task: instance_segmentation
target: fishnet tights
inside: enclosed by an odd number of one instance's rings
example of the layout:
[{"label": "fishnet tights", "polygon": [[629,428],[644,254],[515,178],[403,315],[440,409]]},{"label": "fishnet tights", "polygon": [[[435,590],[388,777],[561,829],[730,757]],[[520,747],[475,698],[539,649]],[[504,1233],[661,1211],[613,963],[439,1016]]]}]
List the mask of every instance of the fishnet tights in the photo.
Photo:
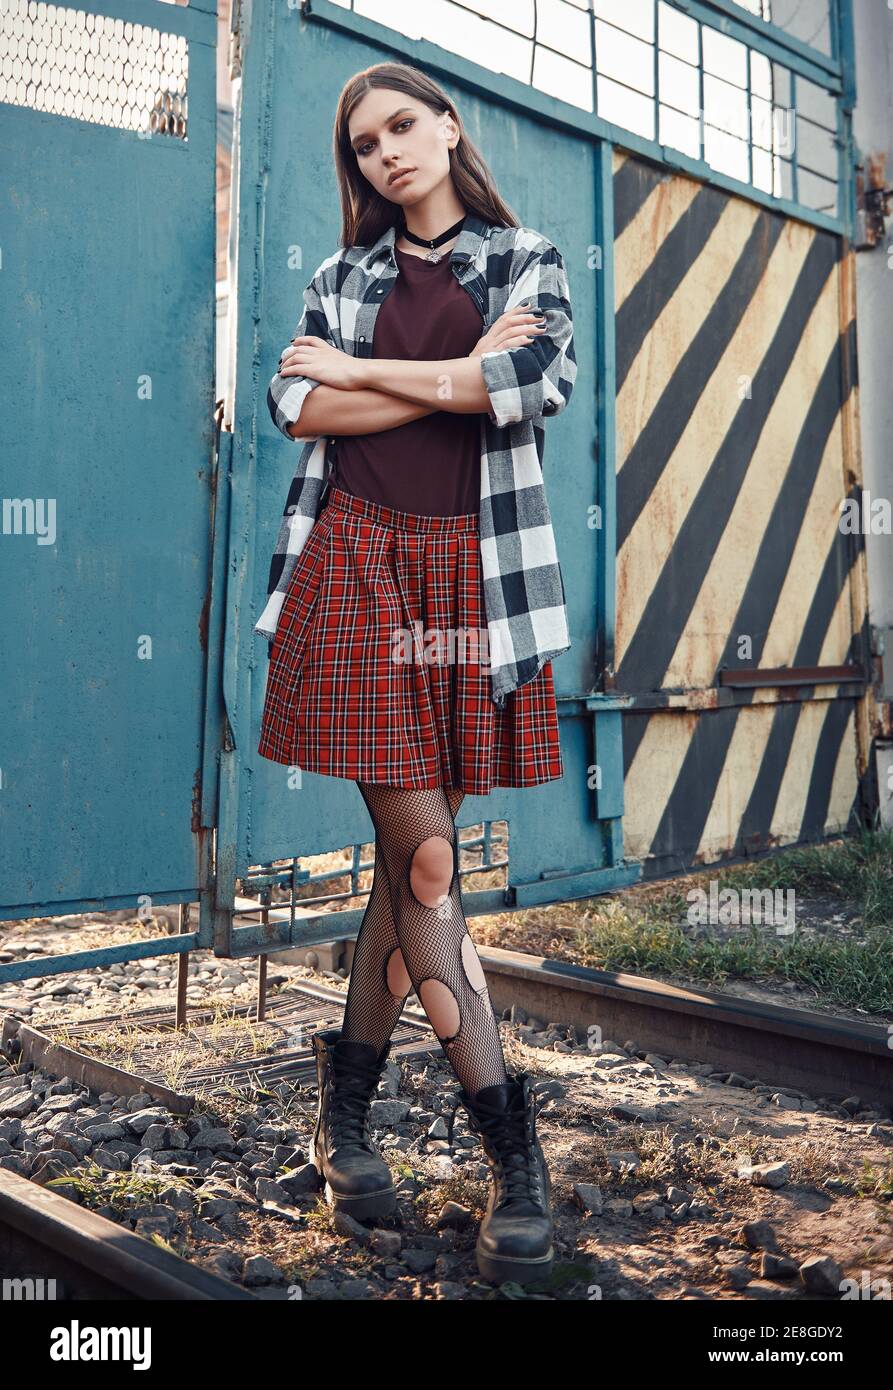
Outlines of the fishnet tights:
[{"label": "fishnet tights", "polygon": [[[498,1026],[479,961],[465,921],[458,870],[458,834],[454,819],[465,794],[461,789],[443,787],[415,790],[357,781],[376,830],[374,880],[357,940],[342,1028],[343,1038],[371,1043],[379,1054],[392,1034],[411,987],[430,1016],[424,984],[435,980],[434,991],[449,1005],[448,991],[458,1010],[458,1025],[449,1037],[438,1036],[451,1066],[470,1097],[485,1086],[506,1082],[507,1077]],[[431,836],[442,836],[453,848],[453,872],[449,890],[437,906],[426,905],[414,893],[410,877],[415,850]]]}]

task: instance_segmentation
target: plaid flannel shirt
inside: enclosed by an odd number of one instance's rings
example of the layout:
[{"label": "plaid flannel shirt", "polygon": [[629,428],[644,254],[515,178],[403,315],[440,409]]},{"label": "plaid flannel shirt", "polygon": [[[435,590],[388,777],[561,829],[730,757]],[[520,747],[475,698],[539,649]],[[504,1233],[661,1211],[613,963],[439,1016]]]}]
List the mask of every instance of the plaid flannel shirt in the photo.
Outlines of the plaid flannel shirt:
[{"label": "plaid flannel shirt", "polygon": [[[490,410],[481,413],[480,544],[484,587],[491,694],[495,706],[502,708],[509,693],[532,680],[546,662],[569,648],[566,598],[543,480],[544,418],[559,413],[569,401],[577,372],[567,274],[560,253],[548,239],[529,228],[495,226],[469,212],[449,257],[455,276],[471,296],[483,317],[482,334],[502,313],[525,302],[545,316],[545,329],[527,345],[484,353],[480,359]],[[396,235],[392,225],[372,247],[343,247],[321,264],[304,292],[304,311],[293,336],[313,335],[354,356],[372,358],[375,318],[399,271],[393,249]],[[335,444],[331,437],[290,436],[288,426],[298,420],[305,396],[320,383],[305,376],[276,376],[270,382],[266,400],[273,422],[286,437],[303,443],[287,498],[269,574],[268,600],[254,630],[272,640],[296,561],[319,514],[328,487]]]}]

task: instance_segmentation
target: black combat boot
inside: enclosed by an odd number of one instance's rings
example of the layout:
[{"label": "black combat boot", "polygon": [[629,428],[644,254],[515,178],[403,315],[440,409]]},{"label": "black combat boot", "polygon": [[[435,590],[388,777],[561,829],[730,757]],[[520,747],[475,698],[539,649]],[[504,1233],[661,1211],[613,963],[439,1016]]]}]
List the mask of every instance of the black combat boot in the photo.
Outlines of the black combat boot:
[{"label": "black combat boot", "polygon": [[357,1218],[389,1216],[396,1209],[396,1191],[389,1168],[372,1139],[370,1127],[370,1104],[392,1045],[387,1043],[379,1057],[371,1044],[341,1039],[341,1029],[330,1029],[313,1034],[312,1040],[316,1056],[318,1085],[317,1119],[309,1150],[309,1159],[325,1180],[325,1193],[328,1204]]},{"label": "black combat boot", "polygon": [[479,1135],[489,1162],[492,1180],[487,1208],[479,1230],[476,1252],[479,1271],[485,1279],[497,1283],[513,1280],[522,1283],[549,1277],[554,1259],[552,1214],[550,1208],[551,1183],[542,1148],[535,1131],[535,1088],[530,1074],[522,1072],[507,1082],[482,1088],[471,1101],[464,1089],[459,1089],[459,1100],[468,1113],[470,1128]]}]

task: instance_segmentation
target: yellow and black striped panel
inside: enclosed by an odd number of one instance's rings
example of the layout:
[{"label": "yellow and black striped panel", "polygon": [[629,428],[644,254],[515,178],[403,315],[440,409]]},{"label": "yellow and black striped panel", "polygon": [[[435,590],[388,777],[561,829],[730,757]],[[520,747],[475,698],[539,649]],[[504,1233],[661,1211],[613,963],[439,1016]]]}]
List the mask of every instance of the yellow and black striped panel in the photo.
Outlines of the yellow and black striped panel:
[{"label": "yellow and black striped panel", "polygon": [[767,845],[814,840],[847,826],[861,789],[853,688],[830,685],[745,692],[730,706],[717,695],[722,670],[862,664],[866,638],[863,540],[840,533],[840,500],[858,493],[859,466],[851,413],[856,410],[855,323],[845,250],[839,237],[621,151],[614,151],[617,511],[616,687],[649,707],[624,715],[625,849],[652,874],[750,852]]}]

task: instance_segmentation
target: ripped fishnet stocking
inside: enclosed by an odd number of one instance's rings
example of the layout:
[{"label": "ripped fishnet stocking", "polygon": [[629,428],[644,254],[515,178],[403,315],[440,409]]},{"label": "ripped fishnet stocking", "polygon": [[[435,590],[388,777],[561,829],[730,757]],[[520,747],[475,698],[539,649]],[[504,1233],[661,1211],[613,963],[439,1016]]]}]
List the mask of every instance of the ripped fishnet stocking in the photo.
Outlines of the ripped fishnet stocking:
[{"label": "ripped fishnet stocking", "polygon": [[[464,796],[460,789],[442,788],[414,790],[357,781],[376,830],[376,877],[357,940],[341,1036],[371,1043],[380,1051],[391,1035],[409,991],[414,988],[457,1076],[470,1097],[485,1086],[506,1082],[507,1077],[498,1026],[479,959],[465,922],[458,871],[458,836],[454,818]],[[415,852],[427,841],[432,841],[418,857]],[[451,870],[442,867],[451,858]]]},{"label": "ripped fishnet stocking", "polygon": [[[371,1043],[379,1054],[392,1035],[408,994],[413,987],[412,982],[405,973],[396,930],[386,863],[376,832],[373,882],[359,931],[351,967],[347,998],[341,1032],[344,1039]],[[457,813],[465,794],[462,789],[445,789],[453,818]]]}]

